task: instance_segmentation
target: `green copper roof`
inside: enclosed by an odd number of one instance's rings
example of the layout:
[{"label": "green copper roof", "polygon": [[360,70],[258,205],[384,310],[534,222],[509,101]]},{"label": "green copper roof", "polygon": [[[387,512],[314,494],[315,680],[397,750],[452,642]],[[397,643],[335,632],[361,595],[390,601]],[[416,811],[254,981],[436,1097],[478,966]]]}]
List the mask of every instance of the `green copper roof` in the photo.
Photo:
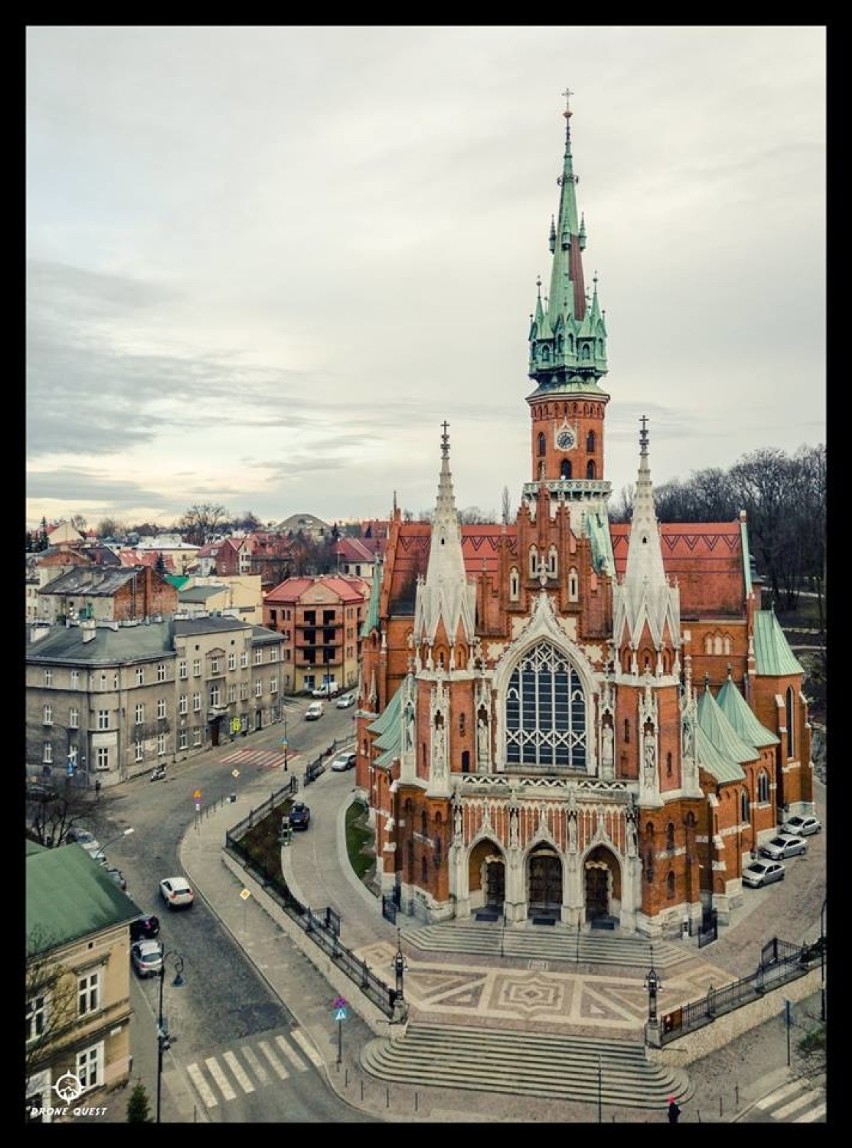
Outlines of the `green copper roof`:
[{"label": "green copper roof", "polygon": [[368,728],[379,736],[375,737],[374,746],[383,752],[374,760],[377,765],[388,767],[400,756],[402,732],[401,717],[401,706],[402,688],[398,688],[382,713]]},{"label": "green copper roof", "polygon": [[803,674],[803,669],[793,654],[773,611],[760,611],[755,614],[754,641],[755,665],[757,674],[768,676],[781,676]]},{"label": "green copper roof", "polygon": [[596,572],[601,572],[614,576],[615,566],[609,523],[607,516],[598,511],[590,511],[585,516],[585,529],[591,544],[593,566]]},{"label": "green copper roof", "polygon": [[716,702],[735,730],[746,742],[759,748],[779,744],[779,738],[760,723],[748,705],[740,691],[730,677],[718,692]]},{"label": "green copper roof", "polygon": [[744,570],[745,588],[747,598],[751,595],[753,588],[752,579],[751,560],[748,542],[748,535],[747,524],[745,518],[741,516],[740,524],[743,570]]},{"label": "green copper roof", "polygon": [[695,729],[696,750],[700,764],[720,783],[739,781],[745,779],[745,774],[741,766],[718,749],[698,724]]},{"label": "green copper roof", "polygon": [[721,753],[727,758],[739,763],[754,761],[759,755],[754,745],[747,743],[734,728],[718,704],[708,687],[700,695],[697,702],[698,725]]},{"label": "green copper roof", "polygon": [[80,845],[72,844],[50,849],[28,843],[26,860],[26,926],[28,955],[46,948],[53,949],[106,929],[129,922],[142,913],[139,908],[104,870]]}]

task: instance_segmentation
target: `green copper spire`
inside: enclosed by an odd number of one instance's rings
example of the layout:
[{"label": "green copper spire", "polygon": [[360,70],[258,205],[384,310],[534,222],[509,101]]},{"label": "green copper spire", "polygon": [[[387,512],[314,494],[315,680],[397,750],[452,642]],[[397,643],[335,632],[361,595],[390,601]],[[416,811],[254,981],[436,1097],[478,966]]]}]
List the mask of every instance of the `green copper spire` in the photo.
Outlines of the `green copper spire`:
[{"label": "green copper spire", "polygon": [[549,297],[542,302],[539,279],[536,309],[531,321],[529,375],[537,383],[540,393],[599,393],[598,380],[607,373],[605,321],[597,301],[597,280],[592,300],[588,299],[583,276],[582,252],[586,245],[585,221],[578,214],[576,196],[578,177],[574,174],[570,128],[570,89],[565,89],[566,107],[563,113],[566,123],[565,147],[562,172],[557,181],[560,187],[558,219],[551,220],[549,243],[552,259]]}]

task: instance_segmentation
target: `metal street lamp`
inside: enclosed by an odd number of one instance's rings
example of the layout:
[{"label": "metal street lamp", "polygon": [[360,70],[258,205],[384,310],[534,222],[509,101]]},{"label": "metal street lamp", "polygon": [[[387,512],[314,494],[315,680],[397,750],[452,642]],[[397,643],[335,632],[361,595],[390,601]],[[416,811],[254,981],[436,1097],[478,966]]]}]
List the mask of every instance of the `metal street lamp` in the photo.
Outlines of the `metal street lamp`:
[{"label": "metal street lamp", "polygon": [[166,964],[166,958],[171,957],[174,963],[175,977],[172,983],[173,987],[181,987],[185,983],[182,975],[184,964],[184,960],[181,954],[175,951],[162,951],[162,962],[159,974],[159,1000],[157,1038],[158,1044],[157,1077],[156,1122],[160,1124],[161,1116],[161,1094],[163,1059],[163,1052],[171,1046],[172,1039],[169,1033],[164,1029],[163,1006],[163,994]]},{"label": "metal street lamp", "polygon": [[404,972],[406,967],[405,958],[401,948],[400,928],[397,926],[397,938],[398,944],[397,951],[394,957],[393,964],[396,980],[396,994],[395,1001],[404,1001]]},{"label": "metal street lamp", "polygon": [[115,842],[127,836],[132,835],[135,831],[133,827],[128,827],[119,834],[112,838],[100,847],[93,856],[95,860],[106,860],[106,849]]},{"label": "metal street lamp", "polygon": [[662,987],[662,982],[659,975],[653,966],[653,949],[651,952],[651,960],[652,964],[650,969],[646,975],[644,982],[644,986],[648,992],[649,1006],[648,1018],[649,1024],[656,1024],[657,1020],[657,995]]},{"label": "metal street lamp", "polygon": [[826,1003],[825,980],[825,947],[826,943],[824,923],[824,919],[827,902],[826,898],[821,906],[820,921],[820,959],[821,981],[821,1020],[826,1021]]},{"label": "metal street lamp", "polygon": [[284,759],[283,768],[284,772],[288,772],[288,744],[287,723],[286,706],[282,703],[282,713],[284,729],[283,745],[284,753]]}]

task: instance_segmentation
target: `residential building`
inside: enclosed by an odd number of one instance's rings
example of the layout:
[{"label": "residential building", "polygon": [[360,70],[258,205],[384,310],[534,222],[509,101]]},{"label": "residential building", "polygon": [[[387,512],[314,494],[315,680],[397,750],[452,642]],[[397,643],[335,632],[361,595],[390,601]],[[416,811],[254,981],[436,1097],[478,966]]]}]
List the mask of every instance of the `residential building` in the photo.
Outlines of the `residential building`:
[{"label": "residential building", "polygon": [[358,679],[360,648],[359,634],[369,594],[369,585],[362,579],[340,576],[291,577],[266,594],[263,605],[264,625],[283,636],[284,688],[287,693],[298,693],[312,690],[327,680],[335,680],[344,690],[353,687]]},{"label": "residential building", "polygon": [[276,533],[286,536],[296,536],[300,534],[316,542],[324,541],[331,537],[332,529],[326,522],[309,513],[298,513],[290,516],[278,524],[274,529]]},{"label": "residential building", "polygon": [[[130,995],[129,924],[141,910],[79,844],[49,849],[28,840],[26,850],[25,1118],[32,1122],[64,1122],[54,1111],[63,1107],[63,1099],[53,1089],[62,1076],[71,1075],[83,1090],[77,1099],[68,1101],[68,1106],[107,1107],[114,1120],[120,1118],[115,1109],[127,1106],[122,1096],[112,1097],[114,1090],[128,1083],[130,1072]],[[79,1123],[70,1113],[66,1121]]]},{"label": "residential building", "polygon": [[26,655],[26,765],[30,776],[72,777],[80,786],[113,785],[151,769],[155,765],[181,760],[250,729],[262,728],[281,719],[282,665],[282,637],[225,615],[136,624],[97,625],[91,620],[75,626],[38,627],[31,636]]},{"label": "residential building", "polygon": [[260,575],[223,576],[213,575],[207,577],[193,576],[179,589],[178,607],[181,616],[198,616],[204,614],[226,614],[252,624],[261,625],[263,620],[261,582]]},{"label": "residential building", "polygon": [[406,523],[395,507],[383,565],[375,578],[363,628],[356,778],[376,826],[380,886],[409,912],[428,923],[488,910],[510,924],[543,919],[571,930],[613,924],[652,938],[695,931],[716,913],[722,921],[742,899],[742,869],[762,840],[775,832],[782,809],[813,812],[812,737],[802,673],[771,610],[762,609],[761,584],[752,565],[745,513],[733,522],[659,525],[655,514],[648,419],[638,427],[638,475],[630,526],[610,525],[607,510],[611,484],[605,479],[607,332],[596,286],[587,292],[582,271],[587,235],[577,205],[568,109],[557,218],[550,228],[550,294],[537,293],[529,335],[530,470],[514,523],[462,526],[456,509],[447,421],[442,425],[435,511],[431,523]]},{"label": "residential building", "polygon": [[107,568],[88,563],[69,570],[50,581],[38,591],[40,620],[63,623],[89,619],[99,622],[135,622],[171,616],[177,610],[178,596],[175,587],[150,566]]}]

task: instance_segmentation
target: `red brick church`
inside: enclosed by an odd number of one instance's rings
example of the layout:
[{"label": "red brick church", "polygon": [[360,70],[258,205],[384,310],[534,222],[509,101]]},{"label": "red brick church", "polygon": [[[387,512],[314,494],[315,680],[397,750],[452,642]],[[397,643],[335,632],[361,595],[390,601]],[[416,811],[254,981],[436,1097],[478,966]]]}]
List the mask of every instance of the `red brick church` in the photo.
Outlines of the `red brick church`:
[{"label": "red brick church", "polygon": [[775,833],[782,808],[813,811],[811,735],[802,672],[772,611],[761,609],[761,585],[751,565],[746,521],[667,525],[656,522],[647,419],[638,430],[638,471],[631,525],[610,524],[605,466],[607,334],[595,283],[590,293],[583,277],[584,221],[578,217],[568,108],[557,220],[550,227],[550,295],[538,293],[529,336],[530,475],[513,525],[460,525],[454,501],[447,422],[442,428],[437,499],[432,523],[407,523],[393,510],[384,565],[377,569],[364,627],[359,693],[357,785],[368,801],[376,832],[377,866],[383,892],[397,896],[402,910],[427,923],[491,912],[511,923],[547,918],[573,928],[609,922],[654,938],[695,929],[711,908],[721,921],[742,896],[741,872],[760,840]]}]

